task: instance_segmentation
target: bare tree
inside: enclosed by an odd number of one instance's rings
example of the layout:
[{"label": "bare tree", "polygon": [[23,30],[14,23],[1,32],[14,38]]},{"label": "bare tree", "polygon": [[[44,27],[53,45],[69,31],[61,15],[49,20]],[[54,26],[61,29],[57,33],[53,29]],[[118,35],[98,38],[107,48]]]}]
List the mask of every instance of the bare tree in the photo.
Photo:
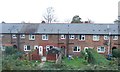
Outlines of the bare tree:
[{"label": "bare tree", "polygon": [[56,20],[54,12],[54,8],[52,7],[48,7],[46,10],[46,12],[43,16],[47,23],[55,22]]}]

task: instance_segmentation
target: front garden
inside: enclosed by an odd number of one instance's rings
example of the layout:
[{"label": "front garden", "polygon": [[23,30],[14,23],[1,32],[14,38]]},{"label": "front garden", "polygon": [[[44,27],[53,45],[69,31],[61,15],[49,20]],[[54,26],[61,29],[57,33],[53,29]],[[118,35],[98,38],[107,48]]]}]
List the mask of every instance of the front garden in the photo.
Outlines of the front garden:
[{"label": "front garden", "polygon": [[40,64],[40,61],[33,60],[29,61],[31,60],[28,60],[27,56],[26,58],[25,56],[23,60],[19,59],[23,56],[24,56],[24,53],[20,51],[17,51],[19,50],[12,48],[14,47],[6,47],[6,49],[3,53],[2,60],[2,70],[36,70],[38,65]]},{"label": "front garden", "polygon": [[60,64],[56,64],[55,62],[46,62],[43,67],[43,68],[40,69],[47,70],[118,70],[118,64],[117,66],[118,63],[116,59],[115,58],[111,60],[107,60],[103,55],[99,54],[94,50],[91,49],[87,51],[88,55],[86,55],[82,50],[81,55],[82,56],[78,57],[76,56],[71,58],[71,59],[67,57],[64,57],[61,62]]},{"label": "front garden", "polygon": [[[118,70],[118,62],[119,58],[115,57],[111,57],[113,58],[111,60],[107,60],[103,55],[97,53],[94,49],[89,49],[85,51],[87,52],[81,51],[81,52],[80,56],[72,56],[71,58],[65,57],[62,58],[61,63],[56,64],[55,62],[51,62],[47,61],[44,63],[42,67],[40,67],[41,62],[39,61],[33,60],[29,60],[26,58],[25,58],[22,60],[18,59],[21,58],[22,55],[23,57],[23,53],[15,49],[15,50],[9,47],[5,52],[7,52],[4,55],[2,59],[3,59],[2,62],[2,69],[5,70]],[[117,53],[115,56],[118,55]]]}]

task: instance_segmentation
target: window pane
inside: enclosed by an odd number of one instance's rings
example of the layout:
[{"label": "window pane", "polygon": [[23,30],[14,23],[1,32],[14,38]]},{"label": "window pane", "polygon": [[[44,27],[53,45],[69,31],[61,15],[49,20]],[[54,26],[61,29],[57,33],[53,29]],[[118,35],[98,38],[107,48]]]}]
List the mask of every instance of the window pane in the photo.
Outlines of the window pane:
[{"label": "window pane", "polygon": [[27,46],[27,50],[30,50],[30,46]]},{"label": "window pane", "polygon": [[104,47],[101,47],[101,51],[104,51]]},{"label": "window pane", "polygon": [[74,47],[74,51],[77,51],[77,47]]}]

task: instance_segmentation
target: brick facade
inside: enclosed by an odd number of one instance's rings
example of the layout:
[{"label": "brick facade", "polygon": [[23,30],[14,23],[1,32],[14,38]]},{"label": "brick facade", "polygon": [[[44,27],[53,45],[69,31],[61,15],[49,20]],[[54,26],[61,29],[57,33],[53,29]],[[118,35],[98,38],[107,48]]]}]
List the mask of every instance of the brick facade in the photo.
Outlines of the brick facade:
[{"label": "brick facade", "polygon": [[[35,45],[42,46],[43,46],[43,56],[46,56],[46,47],[47,45],[51,45],[55,47],[59,47],[59,48],[63,47],[65,48],[64,51],[66,55],[67,53],[67,38],[63,39],[61,39],[61,35],[56,35],[58,34],[54,35],[49,35],[48,40],[42,40],[42,35],[40,34],[35,35],[35,40],[29,40],[29,36],[30,35],[26,34],[24,39],[20,38],[19,39],[18,41],[18,37],[14,39],[13,40],[13,37],[11,41],[11,35],[9,34],[3,34],[4,36],[2,38],[2,44],[10,44],[11,42],[12,41],[12,44],[17,46],[17,48],[19,43],[19,49],[23,51],[24,51],[24,45],[30,45],[31,50],[33,49],[34,51],[34,47]],[[78,35],[76,34],[74,39],[69,39],[68,48],[68,54],[76,55],[79,56],[80,54],[80,52],[74,52],[73,53],[73,49],[75,46],[79,46],[80,47],[80,51],[83,50],[84,50],[85,47],[91,47],[96,49],[97,51],[97,47],[100,46],[104,46],[105,48],[105,52],[101,54],[107,55],[108,53],[108,46],[104,44],[106,41],[108,41],[108,40],[104,40],[104,35],[100,35],[99,40],[100,41],[93,41],[93,35],[85,35],[85,39],[86,40],[82,41],[78,39]],[[110,53],[110,55],[113,47],[119,48],[118,47],[118,40],[113,40],[111,35],[110,40],[111,44]]]}]

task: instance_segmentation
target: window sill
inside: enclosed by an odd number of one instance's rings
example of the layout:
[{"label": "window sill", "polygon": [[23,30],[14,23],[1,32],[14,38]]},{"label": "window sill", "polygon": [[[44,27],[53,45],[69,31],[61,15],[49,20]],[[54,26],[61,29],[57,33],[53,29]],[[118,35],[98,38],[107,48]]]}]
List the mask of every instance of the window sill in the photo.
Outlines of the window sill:
[{"label": "window sill", "polygon": [[16,38],[11,38],[14,39],[18,39]]},{"label": "window sill", "polygon": [[114,39],[112,40],[117,41],[119,39]]},{"label": "window sill", "polygon": [[104,52],[100,51],[96,51],[99,53],[105,53],[105,50]]},{"label": "window sill", "polygon": [[86,41],[84,40],[78,40],[81,41]]},{"label": "window sill", "polygon": [[93,40],[93,42],[99,42],[99,40]]},{"label": "window sill", "polygon": [[65,40],[65,38],[61,38],[61,40]]},{"label": "window sill", "polygon": [[73,51],[74,53],[77,52],[81,52],[79,51]]},{"label": "window sill", "polygon": [[30,41],[34,41],[36,39],[31,40],[33,39],[29,39]]},{"label": "window sill", "polygon": [[106,40],[105,39],[103,40],[108,41],[110,39]]},{"label": "window sill", "polygon": [[70,40],[75,40],[71,38],[70,38]]},{"label": "window sill", "polygon": [[32,51],[30,50],[23,50],[26,51]]},{"label": "window sill", "polygon": [[49,39],[43,39],[41,40],[47,41]]}]

